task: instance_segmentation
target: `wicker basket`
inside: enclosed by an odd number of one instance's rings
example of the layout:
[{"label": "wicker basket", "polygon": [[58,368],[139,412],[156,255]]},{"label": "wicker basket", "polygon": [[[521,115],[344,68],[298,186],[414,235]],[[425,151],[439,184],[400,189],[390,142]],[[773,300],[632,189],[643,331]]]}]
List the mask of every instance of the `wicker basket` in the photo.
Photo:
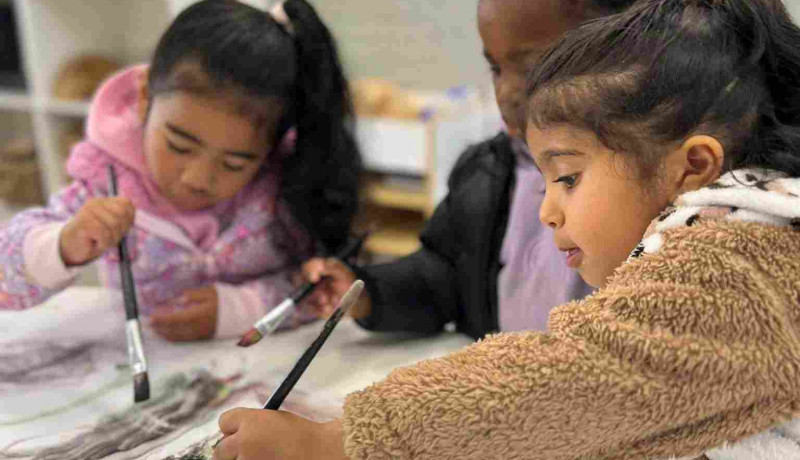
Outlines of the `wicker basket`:
[{"label": "wicker basket", "polygon": [[120,67],[115,61],[99,56],[88,55],[74,57],[61,66],[53,86],[53,94],[58,99],[71,101],[86,100],[90,99],[93,93],[103,81],[117,71]]},{"label": "wicker basket", "polygon": [[0,197],[12,204],[19,205],[38,205],[44,203],[44,198],[39,167],[37,163],[33,141],[28,139],[22,139],[9,142],[0,153]]}]

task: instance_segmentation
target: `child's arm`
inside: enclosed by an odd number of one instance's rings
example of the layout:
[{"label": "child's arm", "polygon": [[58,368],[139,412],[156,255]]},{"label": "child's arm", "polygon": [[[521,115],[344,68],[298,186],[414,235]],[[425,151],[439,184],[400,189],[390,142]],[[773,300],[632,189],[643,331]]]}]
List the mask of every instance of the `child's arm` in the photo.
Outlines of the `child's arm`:
[{"label": "child's arm", "polygon": [[[150,324],[159,335],[170,341],[184,341],[203,340],[211,338],[228,338],[239,337],[253,327],[254,323],[287,297],[293,289],[287,272],[282,272],[262,277],[258,279],[240,284],[218,283],[184,291],[179,298],[158,307],[149,317]],[[310,312],[306,313],[296,310],[281,327],[292,327],[315,318]]]},{"label": "child's arm", "polygon": [[459,300],[454,267],[434,251],[424,246],[414,253],[386,264],[373,265],[354,269],[357,277],[364,280],[370,300],[369,316],[357,320],[359,324],[367,329],[377,331],[405,331],[421,333],[432,333],[441,331],[446,323],[457,320]]},{"label": "child's arm", "polygon": [[[791,230],[742,228],[751,224],[732,224],[725,227],[693,227],[676,231],[659,252],[625,265],[606,288],[582,302],[562,306],[551,314],[551,334],[531,333],[499,334],[447,357],[392,372],[386,380],[347,397],[344,424],[346,449],[350,458],[644,458],[698,455],[710,448],[754,434],[793,416],[800,401],[796,383],[800,378],[800,331],[796,322],[797,288],[780,281],[796,279],[796,263],[783,254],[800,253],[800,243]],[[750,253],[734,252],[731,247],[746,248]]]},{"label": "child's arm", "polygon": [[[0,230],[0,309],[21,309],[35,306],[74,281],[81,264],[93,259],[99,249],[77,243],[88,234],[99,233],[102,240],[107,235],[110,244],[114,242],[117,231],[106,232],[105,224],[101,224],[95,229],[86,229],[84,225],[76,225],[75,217],[95,194],[84,182],[76,181],[51,197],[46,207],[29,209],[18,214]],[[107,216],[105,206],[98,206],[83,210],[87,217],[80,221],[102,222]],[[62,236],[66,229],[67,234],[73,235],[65,247]],[[79,260],[74,264],[70,264],[70,259]]]}]

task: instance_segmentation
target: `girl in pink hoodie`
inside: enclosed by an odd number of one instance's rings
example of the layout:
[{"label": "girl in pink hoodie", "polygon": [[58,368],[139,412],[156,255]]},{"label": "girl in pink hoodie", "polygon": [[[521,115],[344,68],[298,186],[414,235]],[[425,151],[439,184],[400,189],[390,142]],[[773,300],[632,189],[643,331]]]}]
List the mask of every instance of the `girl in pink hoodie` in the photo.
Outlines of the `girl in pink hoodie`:
[{"label": "girl in pink hoodie", "polygon": [[[300,262],[317,251],[335,250],[345,240],[356,208],[360,157],[349,126],[351,111],[346,84],[331,35],[306,0],[289,0],[269,14],[236,1],[207,1],[197,2],[179,15],[161,39],[150,65],[128,68],[108,80],[94,96],[87,123],[86,139],[74,148],[66,166],[73,183],[52,196],[47,207],[25,210],[0,229],[0,309],[24,309],[35,305],[72,283],[81,267],[101,257],[103,284],[119,287],[118,262],[112,249],[127,232],[142,313],[149,316],[155,331],[169,340],[189,340],[240,335],[292,289],[290,277]],[[106,169],[112,163],[118,174],[120,197],[109,197]],[[287,321],[295,325],[304,318],[299,314]]]}]

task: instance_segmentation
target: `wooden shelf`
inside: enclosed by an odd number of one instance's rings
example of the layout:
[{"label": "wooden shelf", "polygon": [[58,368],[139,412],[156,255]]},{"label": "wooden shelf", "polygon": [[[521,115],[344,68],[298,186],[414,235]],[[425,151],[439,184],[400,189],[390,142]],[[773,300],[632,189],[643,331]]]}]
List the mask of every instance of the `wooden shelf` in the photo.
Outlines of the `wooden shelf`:
[{"label": "wooden shelf", "polygon": [[401,257],[409,254],[417,250],[420,246],[419,237],[419,229],[388,228],[380,230],[371,235],[365,243],[365,250],[371,253],[388,256],[397,257]]},{"label": "wooden shelf", "polygon": [[396,210],[367,203],[362,209],[361,213],[356,222],[356,228],[362,231],[369,229],[375,229],[365,243],[365,251],[375,255],[395,257],[405,256],[417,250],[420,246],[419,235],[425,224],[425,219],[423,214],[417,211],[396,209]]},{"label": "wooden shelf", "polygon": [[32,99],[24,90],[2,89],[0,92],[0,109],[14,110],[19,111],[30,111],[32,108]]},{"label": "wooden shelf", "polygon": [[48,112],[54,114],[75,117],[86,117],[89,112],[90,102],[86,101],[63,101],[54,99],[46,102],[45,107]]},{"label": "wooden shelf", "polygon": [[366,198],[371,203],[375,205],[391,208],[411,210],[427,213],[431,207],[431,198],[424,188],[417,190],[401,188],[386,184],[378,180],[366,182],[365,190]]}]

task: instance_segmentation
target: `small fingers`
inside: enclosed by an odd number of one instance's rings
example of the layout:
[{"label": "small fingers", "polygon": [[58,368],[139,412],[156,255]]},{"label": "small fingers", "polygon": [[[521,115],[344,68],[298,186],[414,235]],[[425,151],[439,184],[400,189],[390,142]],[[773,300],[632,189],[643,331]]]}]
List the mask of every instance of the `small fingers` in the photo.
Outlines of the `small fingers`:
[{"label": "small fingers", "polygon": [[241,408],[234,408],[223,413],[218,420],[219,430],[225,435],[230,435],[237,432],[241,423],[243,416],[251,409]]},{"label": "small fingers", "polygon": [[153,326],[172,326],[189,323],[195,320],[199,315],[196,309],[190,308],[167,311],[156,311],[150,315],[150,321]]},{"label": "small fingers", "polygon": [[135,209],[130,199],[123,197],[115,197],[113,198],[109,198],[106,204],[106,209],[117,217],[122,224],[125,231],[126,231],[133,225],[135,218]]},{"label": "small fingers", "polygon": [[186,304],[199,303],[203,303],[213,298],[216,294],[216,288],[213,286],[207,286],[205,287],[185,290],[179,299],[181,303]]},{"label": "small fingers", "polygon": [[[95,236],[107,246],[119,242],[132,225],[135,213],[129,201],[125,198],[110,198],[102,201],[97,200],[92,202],[83,209],[83,213],[82,219],[84,223],[83,227],[88,230],[94,232]],[[102,226],[102,231],[97,228]]]},{"label": "small fingers", "polygon": [[323,272],[325,268],[325,260],[320,258],[312,258],[303,264],[302,268],[302,272],[305,279],[312,283],[317,283],[320,279],[324,273]]},{"label": "small fingers", "polygon": [[214,448],[212,460],[238,460],[239,446],[238,438],[235,434],[231,436],[225,436]]},{"label": "small fingers", "polygon": [[77,237],[91,248],[93,258],[113,245],[114,239],[113,231],[106,225],[100,221],[95,219],[88,219],[80,223],[76,231]]}]

